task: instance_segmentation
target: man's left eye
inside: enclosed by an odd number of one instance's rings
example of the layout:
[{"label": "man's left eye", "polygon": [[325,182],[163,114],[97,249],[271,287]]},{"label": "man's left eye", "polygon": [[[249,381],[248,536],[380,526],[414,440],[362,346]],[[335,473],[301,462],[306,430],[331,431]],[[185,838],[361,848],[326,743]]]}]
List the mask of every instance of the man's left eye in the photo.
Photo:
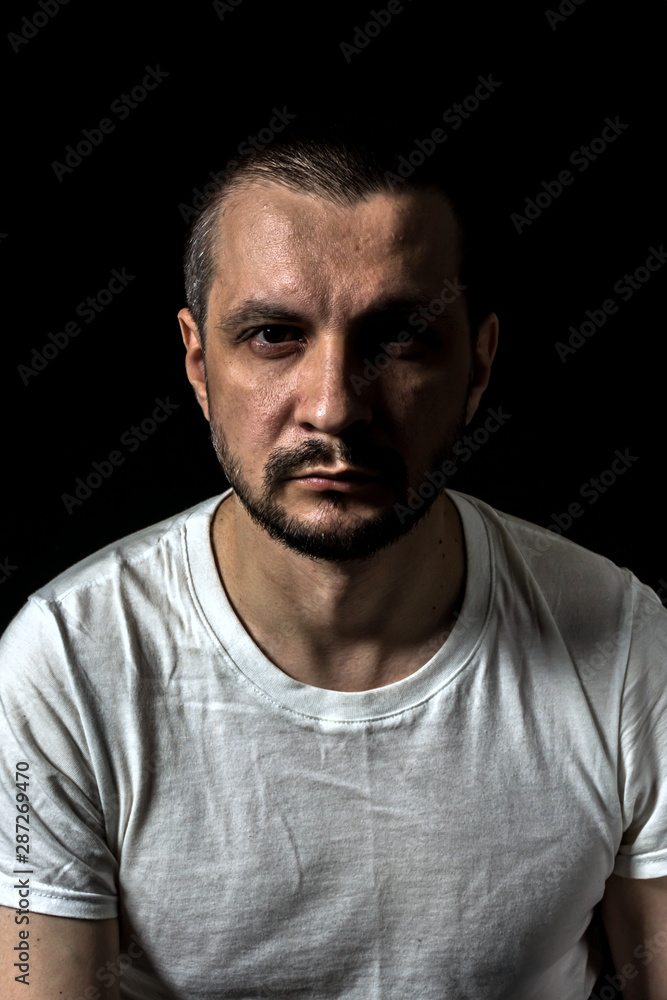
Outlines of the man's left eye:
[{"label": "man's left eye", "polygon": [[422,345],[432,339],[432,335],[420,334],[407,330],[404,325],[398,328],[381,328],[370,333],[365,338],[367,347],[370,348],[377,344],[381,344],[392,345],[392,348],[401,349]]}]

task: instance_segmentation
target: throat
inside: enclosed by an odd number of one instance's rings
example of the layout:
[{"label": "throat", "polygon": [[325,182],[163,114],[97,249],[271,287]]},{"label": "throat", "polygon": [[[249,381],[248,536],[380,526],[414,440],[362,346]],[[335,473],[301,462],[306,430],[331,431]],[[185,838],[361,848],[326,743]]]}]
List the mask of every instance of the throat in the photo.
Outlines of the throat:
[{"label": "throat", "polygon": [[362,568],[355,577],[349,566],[342,572],[293,555],[271,539],[258,539],[258,546],[237,535],[233,508],[226,500],[218,507],[212,526],[211,539],[221,584],[233,611],[258,649],[277,668],[301,683],[337,691],[366,691],[392,684],[409,677],[431,660],[448,639],[463,603],[466,571],[463,535],[457,510],[436,538],[404,539],[405,552],[386,550],[385,559]]}]

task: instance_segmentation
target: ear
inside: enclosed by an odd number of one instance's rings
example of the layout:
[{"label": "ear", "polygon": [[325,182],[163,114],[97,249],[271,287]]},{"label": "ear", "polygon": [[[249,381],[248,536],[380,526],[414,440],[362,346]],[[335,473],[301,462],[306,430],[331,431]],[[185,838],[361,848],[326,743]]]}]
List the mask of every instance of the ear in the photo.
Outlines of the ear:
[{"label": "ear", "polygon": [[199,331],[188,308],[182,308],[178,314],[178,318],[186,351],[185,366],[188,379],[194,390],[198,402],[201,407],[206,419],[210,420],[207,392],[204,352]]},{"label": "ear", "polygon": [[466,418],[466,425],[471,421],[477,410],[482,396],[488,385],[490,378],[492,364],[498,346],[499,321],[496,313],[490,313],[484,320],[479,328],[472,368],[469,397]]}]

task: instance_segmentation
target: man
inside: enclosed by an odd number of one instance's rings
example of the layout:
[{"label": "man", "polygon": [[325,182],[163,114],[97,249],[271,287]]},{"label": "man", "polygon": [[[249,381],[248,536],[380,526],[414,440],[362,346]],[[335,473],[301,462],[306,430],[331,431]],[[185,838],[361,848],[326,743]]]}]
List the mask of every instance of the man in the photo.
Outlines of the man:
[{"label": "man", "polygon": [[3,879],[1,892],[3,997],[59,998],[374,998],[558,1000],[588,997],[601,967],[593,915],[600,908],[616,971],[599,993],[651,1000],[667,998],[667,739],[665,735],[667,616],[654,592],[605,558],[442,485],[442,475],[488,384],[498,338],[498,319],[466,281],[474,256],[452,193],[431,178],[396,184],[387,152],[332,133],[327,137],[294,133],[236,166],[195,221],[186,254],[187,307],[179,313],[187,371],[231,489],[171,519],[109,546],[42,587],[6,631],[2,648]]}]

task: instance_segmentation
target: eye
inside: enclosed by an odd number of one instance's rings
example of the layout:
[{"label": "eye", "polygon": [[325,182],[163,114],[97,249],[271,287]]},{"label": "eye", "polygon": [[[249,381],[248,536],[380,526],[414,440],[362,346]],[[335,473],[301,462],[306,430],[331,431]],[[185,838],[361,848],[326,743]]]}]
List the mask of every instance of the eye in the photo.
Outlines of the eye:
[{"label": "eye", "polygon": [[241,341],[247,342],[255,353],[273,357],[281,357],[285,355],[294,353],[295,348],[291,345],[296,345],[297,351],[302,345],[301,341],[297,339],[303,336],[302,331],[298,328],[283,324],[264,324],[266,325],[255,327],[242,332]]},{"label": "eye", "polygon": [[285,342],[285,338],[288,334],[293,333],[301,334],[295,328],[283,325],[275,325],[271,324],[255,328],[253,330],[247,331],[249,335],[249,339],[254,339],[261,335],[265,338],[263,341],[259,339],[258,343],[263,344],[279,344]]},{"label": "eye", "polygon": [[427,330],[420,332],[409,329],[408,324],[399,322],[373,324],[372,328],[366,330],[362,339],[364,352],[384,350],[383,345],[390,349],[390,353],[396,357],[419,352],[434,343],[435,335],[433,331]]}]

